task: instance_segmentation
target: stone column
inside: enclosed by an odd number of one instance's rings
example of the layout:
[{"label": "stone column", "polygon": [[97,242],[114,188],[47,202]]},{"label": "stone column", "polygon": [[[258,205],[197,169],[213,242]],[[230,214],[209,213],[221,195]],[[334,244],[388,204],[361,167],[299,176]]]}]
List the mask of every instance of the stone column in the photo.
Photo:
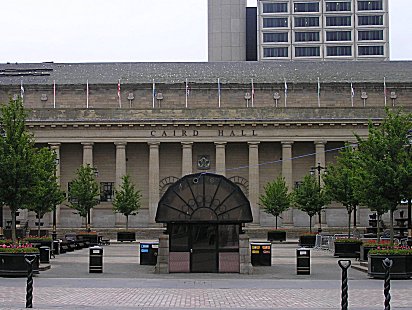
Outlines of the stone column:
[{"label": "stone column", "polygon": [[187,174],[192,174],[192,168],[193,164],[192,151],[193,142],[182,142],[182,176],[189,175]]},{"label": "stone column", "polygon": [[[326,168],[325,149],[326,142],[324,141],[316,141],[314,142],[315,146],[315,151],[316,155],[315,162],[315,166],[318,166],[319,163],[321,167]],[[327,226],[326,217],[326,211],[321,212],[322,227]],[[320,186],[323,187],[323,183],[322,176],[324,174],[325,170],[323,168],[320,172]],[[319,173],[316,169],[316,175],[317,179],[319,177],[318,173]]]},{"label": "stone column", "polygon": [[258,204],[259,194],[259,151],[258,146],[259,148],[259,142],[248,142],[249,148],[249,200],[251,205],[253,218],[253,224],[260,224],[260,209]]},{"label": "stone column", "polygon": [[[83,142],[81,143],[83,146],[83,166],[90,165],[92,168],[93,166],[93,147],[94,143],[92,142]],[[93,209],[91,209],[90,212],[90,226],[94,225],[93,224]],[[87,226],[85,221],[83,225]]]},{"label": "stone column", "polygon": [[[117,189],[121,186],[122,182],[122,177],[127,174],[126,167],[126,149],[127,143],[125,142],[115,142],[116,150],[116,162],[115,183],[116,190]],[[126,222],[126,218],[123,214],[115,212],[115,225],[118,226],[125,227]]]},{"label": "stone column", "polygon": [[226,142],[215,142],[216,156],[216,173],[219,174],[226,176],[225,175],[226,170],[225,155]]},{"label": "stone column", "polygon": [[[284,178],[290,193],[294,189],[293,178],[293,173],[292,148],[293,142],[289,141],[281,142],[282,146],[282,175]],[[287,226],[293,226],[294,222],[293,219],[293,208],[289,208],[287,211],[283,212],[283,224]]]},{"label": "stone column", "polygon": [[149,145],[149,223],[155,223],[155,217],[158,203],[159,199],[159,169],[160,171],[159,162],[159,148],[160,142],[150,142]]},{"label": "stone column", "polygon": [[[56,181],[59,187],[61,187],[61,178],[60,180],[61,174],[61,169],[60,167],[61,163],[60,148],[61,144],[59,143],[49,143],[50,148],[54,153],[55,151],[57,161],[55,171]],[[60,222],[60,205],[56,205],[56,226],[59,226]],[[53,221],[53,211],[50,215],[50,223],[54,222]]]}]

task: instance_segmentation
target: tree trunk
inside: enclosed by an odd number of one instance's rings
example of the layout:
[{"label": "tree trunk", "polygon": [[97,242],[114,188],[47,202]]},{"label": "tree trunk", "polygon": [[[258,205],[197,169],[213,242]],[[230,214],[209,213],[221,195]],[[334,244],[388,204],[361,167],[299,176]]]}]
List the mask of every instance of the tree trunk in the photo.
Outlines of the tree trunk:
[{"label": "tree trunk", "polygon": [[128,217],[130,216],[126,215],[126,231],[128,231]]},{"label": "tree trunk", "polygon": [[41,223],[40,220],[41,222],[40,216],[41,215],[37,214],[38,218],[38,222],[37,220],[38,225],[38,229],[37,236],[40,237],[40,229],[41,231],[40,226],[41,228],[40,223]]},{"label": "tree trunk", "polygon": [[393,223],[394,217],[394,211],[396,210],[392,209],[390,211],[390,243],[393,244],[394,240],[394,227]]},{"label": "tree trunk", "polygon": [[310,234],[312,231],[312,216],[310,216]]},{"label": "tree trunk", "polygon": [[351,210],[349,211],[348,209],[348,238],[350,238],[351,230],[351,216],[352,212]]},{"label": "tree trunk", "polygon": [[278,225],[278,216],[275,216],[275,220],[276,218],[275,223],[275,228],[277,231]]},{"label": "tree trunk", "polygon": [[354,216],[353,217],[354,221],[353,222],[354,229],[356,229],[357,225],[357,206],[354,206],[353,209]]},{"label": "tree trunk", "polygon": [[12,233],[12,239],[13,243],[15,243],[17,239],[16,238],[16,211],[12,209],[11,211],[12,223],[11,227]]}]

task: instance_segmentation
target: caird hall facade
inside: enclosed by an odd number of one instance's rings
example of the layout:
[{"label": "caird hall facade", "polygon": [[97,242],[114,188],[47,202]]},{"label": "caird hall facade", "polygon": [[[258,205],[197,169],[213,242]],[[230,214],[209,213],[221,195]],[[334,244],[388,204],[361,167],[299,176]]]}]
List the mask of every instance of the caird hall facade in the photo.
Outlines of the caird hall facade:
[{"label": "caird hall facade", "polygon": [[[282,174],[291,190],[317,164],[326,167],[335,160],[338,150],[348,141],[354,141],[354,132],[366,137],[368,120],[378,125],[384,116],[384,107],[402,107],[407,111],[412,111],[412,62],[328,62],[316,63],[294,62],[281,63],[269,62],[222,62],[218,63],[115,63],[69,64],[40,63],[36,64],[0,64],[0,101],[5,104],[10,98],[23,94],[24,104],[29,110],[27,125],[39,146],[48,146],[55,150],[60,160],[57,166],[57,173],[62,190],[67,191],[69,182],[75,177],[76,169],[83,164],[93,165],[98,171],[97,181],[101,184],[101,203],[93,209],[91,223],[93,228],[108,229],[125,226],[125,217],[112,212],[113,190],[125,173],[129,174],[143,196],[141,212],[130,220],[130,227],[155,227],[155,214],[160,197],[173,182],[187,174],[205,171],[224,175],[240,186],[251,204],[254,226],[272,227],[275,220],[259,208],[259,196],[268,182]],[[322,224],[331,227],[342,227],[346,225],[346,210],[340,205],[332,204],[324,211]],[[59,228],[81,228],[82,219],[63,203],[57,210],[57,223]],[[307,215],[296,209],[291,209],[283,215],[282,226],[307,227],[309,221]],[[20,213],[20,219],[29,220],[30,226],[34,227],[34,214]],[[360,225],[366,226],[366,216],[359,216]],[[361,209],[359,215],[370,213],[367,209]],[[11,216],[5,207],[5,221]],[[50,224],[49,217],[45,217],[45,227]]]}]

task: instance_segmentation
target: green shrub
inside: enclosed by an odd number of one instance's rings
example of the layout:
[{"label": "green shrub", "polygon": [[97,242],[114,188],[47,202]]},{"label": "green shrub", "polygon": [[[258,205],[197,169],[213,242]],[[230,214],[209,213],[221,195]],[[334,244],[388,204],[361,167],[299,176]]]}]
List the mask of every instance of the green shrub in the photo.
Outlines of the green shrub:
[{"label": "green shrub", "polygon": [[362,241],[360,239],[346,238],[340,238],[335,240],[335,243],[353,243],[362,244]]}]

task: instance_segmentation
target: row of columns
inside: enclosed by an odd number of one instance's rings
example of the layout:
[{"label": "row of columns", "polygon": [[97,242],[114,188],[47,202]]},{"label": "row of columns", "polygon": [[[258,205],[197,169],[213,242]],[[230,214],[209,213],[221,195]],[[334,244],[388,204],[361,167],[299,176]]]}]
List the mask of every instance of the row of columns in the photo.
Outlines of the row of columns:
[{"label": "row of columns", "polygon": [[[253,142],[248,142],[249,152],[249,200],[251,204],[254,225],[260,223],[259,193],[259,142],[255,141]],[[160,142],[149,142],[149,199],[149,219],[152,224],[154,222],[159,196],[160,169],[159,156],[159,152]],[[282,147],[282,174],[289,189],[293,189],[292,149],[293,141],[285,141],[281,143]],[[127,142],[115,142],[116,150],[116,164],[115,181],[116,187],[120,185],[122,180],[122,176],[126,174],[126,150]],[[192,157],[193,142],[182,142],[182,176],[192,173],[193,155]],[[217,174],[225,175],[226,167],[226,142],[215,142],[216,170]],[[325,167],[325,142],[321,141],[315,141],[315,162]],[[93,166],[93,142],[83,142],[83,165],[88,165]],[[49,143],[51,149],[56,153],[58,160],[56,167],[56,172],[57,182],[60,182],[60,143]],[[293,209],[289,209],[283,216],[283,223],[286,225],[293,225]],[[59,224],[60,214],[60,207],[56,207],[57,219],[57,224]],[[121,220],[116,217],[116,223]],[[326,223],[325,219],[321,220]]]}]

